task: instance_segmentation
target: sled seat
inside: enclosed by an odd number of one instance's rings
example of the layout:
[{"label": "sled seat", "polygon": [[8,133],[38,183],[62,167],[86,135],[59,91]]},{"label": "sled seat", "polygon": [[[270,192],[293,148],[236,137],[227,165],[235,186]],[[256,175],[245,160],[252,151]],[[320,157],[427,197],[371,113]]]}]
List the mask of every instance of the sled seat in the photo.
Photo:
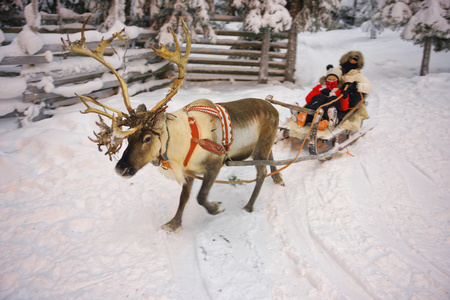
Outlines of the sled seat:
[{"label": "sled seat", "polygon": [[[361,127],[364,119],[370,119],[365,106],[363,103],[360,108],[350,111],[343,119],[335,128],[330,126],[326,129],[322,131],[317,131],[317,139],[327,140],[332,139],[340,135],[346,131],[359,131]],[[297,121],[291,118],[287,118],[283,126],[285,128],[289,130],[289,137],[295,138],[303,140],[303,139],[308,138],[308,132],[310,128],[310,124],[303,127],[297,125]]]}]

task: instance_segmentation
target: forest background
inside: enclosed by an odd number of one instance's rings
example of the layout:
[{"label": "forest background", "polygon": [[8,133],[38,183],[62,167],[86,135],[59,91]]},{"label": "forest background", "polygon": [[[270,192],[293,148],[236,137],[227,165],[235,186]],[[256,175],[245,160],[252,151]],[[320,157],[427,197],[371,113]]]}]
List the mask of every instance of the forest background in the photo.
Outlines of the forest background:
[{"label": "forest background", "polygon": [[[4,0],[0,5],[0,26],[24,26],[24,20],[16,17],[24,12],[27,5],[29,19],[26,24],[37,31],[41,23],[39,16],[43,14],[57,14],[61,16],[68,10],[72,13],[93,16],[100,32],[106,32],[117,22],[158,30],[157,41],[164,44],[171,43],[172,39],[168,27],[181,28],[178,19],[179,15],[189,23],[193,40],[199,32],[214,43],[216,37],[214,32],[221,24],[211,21],[211,16],[217,14],[243,18],[243,29],[257,33],[264,28],[269,28],[274,32],[289,31],[293,34],[306,31],[313,32],[323,29],[328,30],[361,27],[374,38],[387,27],[402,30],[401,38],[423,46],[424,50],[420,75],[427,75],[432,46],[435,52],[450,50],[450,3],[445,0],[310,0],[194,0],[113,0],[109,1],[91,0]],[[0,43],[4,40],[3,34],[0,30]]]}]

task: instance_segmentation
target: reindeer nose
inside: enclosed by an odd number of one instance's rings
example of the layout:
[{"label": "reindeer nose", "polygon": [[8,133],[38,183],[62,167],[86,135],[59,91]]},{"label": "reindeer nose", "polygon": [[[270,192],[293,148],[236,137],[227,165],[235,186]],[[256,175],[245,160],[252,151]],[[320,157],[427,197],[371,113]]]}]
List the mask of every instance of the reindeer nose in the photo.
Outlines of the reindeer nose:
[{"label": "reindeer nose", "polygon": [[120,176],[125,177],[131,177],[135,175],[136,174],[136,170],[132,167],[131,166],[127,166],[119,161],[116,166],[115,169],[116,173]]}]

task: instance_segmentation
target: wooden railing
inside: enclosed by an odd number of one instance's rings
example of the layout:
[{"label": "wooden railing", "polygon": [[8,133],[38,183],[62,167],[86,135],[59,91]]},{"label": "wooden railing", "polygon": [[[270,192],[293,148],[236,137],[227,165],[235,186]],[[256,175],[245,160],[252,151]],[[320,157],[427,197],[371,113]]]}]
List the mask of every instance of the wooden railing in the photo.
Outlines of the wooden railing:
[{"label": "wooden railing", "polygon": [[[217,40],[214,44],[200,36],[199,40],[193,43],[187,69],[187,81],[257,81],[265,84],[268,80],[285,81],[285,76],[287,50],[287,34],[278,34],[279,42],[268,42],[270,37],[268,31],[258,35],[253,33],[241,31],[216,30]],[[77,91],[77,85],[86,84],[103,76],[107,70],[102,66],[90,60],[85,61],[86,66],[75,64],[84,62],[79,58],[74,59],[75,54],[62,53],[61,43],[46,45],[34,55],[22,56],[6,56],[0,62],[0,76],[20,76],[26,79],[27,89],[23,95],[23,100],[31,102],[44,102],[61,105],[68,104],[78,101],[74,96],[69,96],[65,93],[55,92],[59,88],[73,86],[73,92]],[[126,64],[128,69],[136,62],[146,66],[149,70],[144,73],[133,71],[125,73],[124,78],[130,85],[138,83],[147,91],[168,85],[169,80],[155,81],[154,78],[164,78],[163,74],[170,72],[172,67],[169,63],[162,62],[150,49],[144,49],[143,45],[147,39],[156,37],[157,32],[147,30],[132,41],[132,48],[126,53]],[[96,98],[108,96],[117,91],[118,83],[113,79],[109,80],[102,79],[102,86],[86,93]],[[49,32],[51,27],[54,33],[62,33],[54,27],[43,25],[39,32]],[[239,21],[235,17],[221,16],[216,16],[215,20],[222,20]],[[262,41],[249,41],[237,39],[241,37],[257,37]],[[0,28],[6,33],[18,32],[18,28]],[[88,46],[94,49],[98,42],[89,42]],[[114,55],[112,51],[105,51],[105,55]],[[45,82],[55,89],[49,89]],[[119,43],[114,45],[120,48]],[[151,84],[148,79],[153,79]],[[56,16],[46,16],[47,18]]]}]

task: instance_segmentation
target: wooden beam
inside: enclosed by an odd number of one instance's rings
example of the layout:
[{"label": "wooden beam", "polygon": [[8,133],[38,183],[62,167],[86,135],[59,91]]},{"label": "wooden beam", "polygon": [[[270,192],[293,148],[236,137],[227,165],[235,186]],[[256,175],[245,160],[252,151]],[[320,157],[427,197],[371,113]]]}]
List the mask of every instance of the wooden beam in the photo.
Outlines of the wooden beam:
[{"label": "wooden beam", "polygon": [[[233,56],[248,57],[259,58],[261,55],[261,51],[255,50],[249,50],[227,49],[205,48],[191,48],[191,53],[193,54],[197,54],[220,55]],[[269,58],[278,58],[285,59],[286,55],[286,53],[276,52],[269,52]],[[183,53],[186,49],[182,49]]]},{"label": "wooden beam", "polygon": [[[255,67],[259,67],[260,63],[259,60],[237,59],[224,59],[212,58],[194,57],[190,57],[188,61],[188,65],[191,64],[215,65],[229,65],[238,66]],[[276,68],[285,69],[286,65],[285,61],[269,61],[269,68]]]},{"label": "wooden beam", "polygon": [[[240,75],[258,75],[259,73],[259,69],[257,68],[221,68],[195,67],[189,67],[188,65],[187,70],[187,74],[191,73],[212,74],[217,74]],[[269,75],[274,76],[283,76],[284,74],[284,70],[278,70],[268,69],[267,71]]]},{"label": "wooden beam", "polygon": [[5,57],[0,61],[0,65],[10,65],[39,64],[43,64],[51,62],[53,58],[52,55],[28,55],[26,56],[9,56]]},{"label": "wooden beam", "polygon": [[[262,33],[256,33],[245,31],[222,30],[215,30],[216,35],[223,36],[232,36],[251,37],[262,37]],[[272,36],[278,38],[287,39],[288,37],[287,33],[283,33],[273,33]]]},{"label": "wooden beam", "polygon": [[[204,38],[200,38],[202,39],[197,40],[195,44],[219,45],[222,46],[230,46],[248,48],[256,48],[260,49],[262,45],[262,41],[247,41],[243,40],[223,39],[218,39],[217,38],[216,43],[212,43],[212,42]],[[273,42],[269,44],[271,48],[283,49],[287,49],[288,45],[288,43],[284,42]]]}]

